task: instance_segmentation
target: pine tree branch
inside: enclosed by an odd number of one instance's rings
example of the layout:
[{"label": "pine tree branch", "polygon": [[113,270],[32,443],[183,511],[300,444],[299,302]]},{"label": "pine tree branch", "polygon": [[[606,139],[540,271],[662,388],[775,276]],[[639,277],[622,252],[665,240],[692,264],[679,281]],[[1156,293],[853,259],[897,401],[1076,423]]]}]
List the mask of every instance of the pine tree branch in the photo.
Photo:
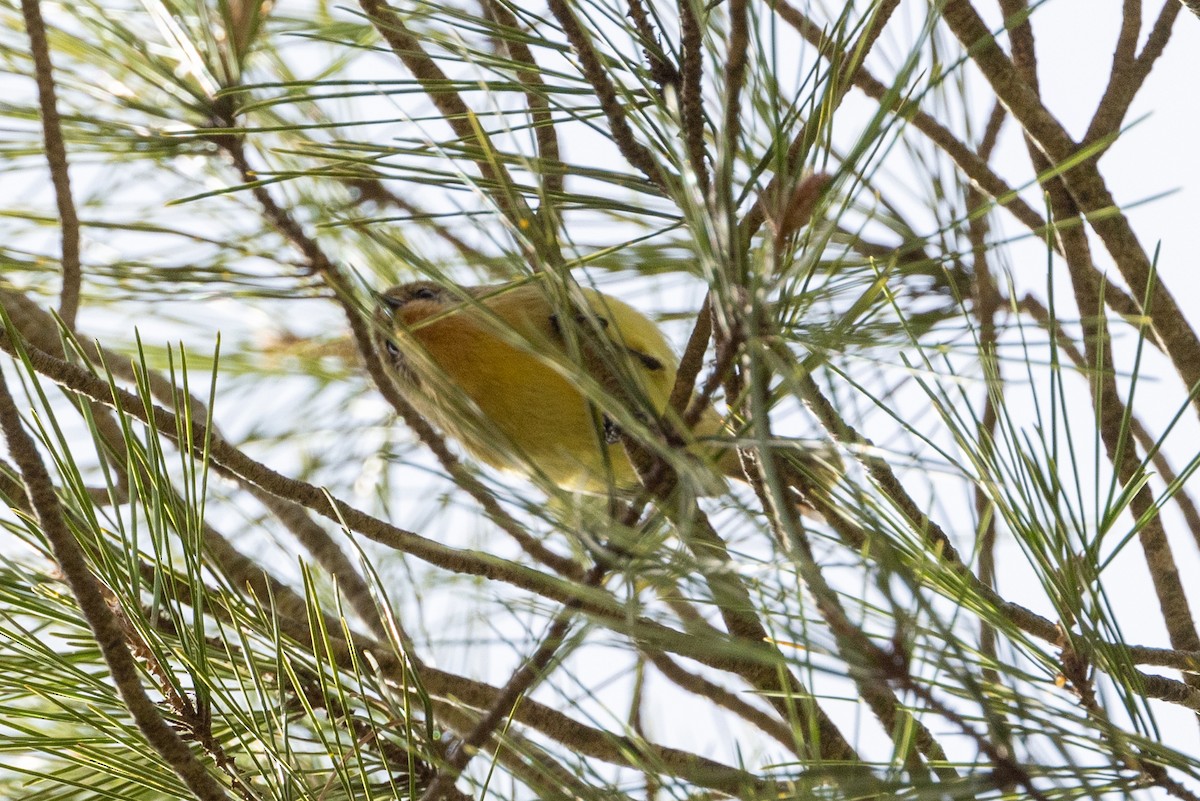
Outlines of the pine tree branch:
[{"label": "pine tree branch", "polygon": [[67,154],[57,104],[57,97],[47,37],[39,0],[20,0],[30,42],[37,86],[45,152],[55,193],[61,231],[63,280],[59,313],[68,329],[73,329],[80,301],[82,274],[80,258],[80,225],[71,190]]},{"label": "pine tree branch", "polygon": [[[147,695],[120,623],[108,605],[79,545],[67,524],[49,475],[34,442],[25,430],[14,399],[0,373],[0,426],[11,454],[20,471],[40,528],[49,542],[55,558],[66,579],[109,669],[110,676],[139,730],[153,748],[201,801],[228,801],[229,796],[163,717],[161,711]],[[3,342],[12,343],[7,334]]]}]

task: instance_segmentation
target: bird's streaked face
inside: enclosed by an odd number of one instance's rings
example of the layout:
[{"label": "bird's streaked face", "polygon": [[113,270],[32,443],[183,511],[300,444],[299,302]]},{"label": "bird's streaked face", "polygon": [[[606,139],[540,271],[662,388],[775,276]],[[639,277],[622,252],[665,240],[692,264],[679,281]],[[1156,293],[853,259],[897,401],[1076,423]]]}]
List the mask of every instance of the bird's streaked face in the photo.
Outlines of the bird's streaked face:
[{"label": "bird's streaked face", "polygon": [[418,379],[405,357],[403,342],[409,335],[406,330],[423,320],[445,310],[448,304],[455,300],[442,285],[428,281],[417,281],[394,286],[377,297],[378,303],[375,316],[376,345],[386,364],[393,368],[398,376],[411,383],[418,383]]}]

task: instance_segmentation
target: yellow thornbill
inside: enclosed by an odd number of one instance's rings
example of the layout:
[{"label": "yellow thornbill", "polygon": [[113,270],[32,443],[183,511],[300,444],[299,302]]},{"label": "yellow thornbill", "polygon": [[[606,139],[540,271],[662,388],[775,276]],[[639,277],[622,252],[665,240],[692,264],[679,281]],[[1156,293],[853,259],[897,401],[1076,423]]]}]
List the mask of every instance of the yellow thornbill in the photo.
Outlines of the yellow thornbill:
[{"label": "yellow thornbill", "polygon": [[[396,286],[381,295],[377,317],[378,347],[405,397],[480,460],[496,468],[529,476],[539,472],[555,485],[571,491],[594,492],[637,487],[637,476],[621,442],[622,426],[662,415],[674,385],[678,359],[657,326],[633,307],[613,297],[585,288],[580,290],[588,308],[564,313],[550,300],[547,287],[535,281],[501,285],[465,287],[420,281]],[[709,408],[698,423],[694,436],[701,439],[725,433],[719,416]],[[723,460],[733,467],[737,460],[731,448]]]},{"label": "yellow thornbill", "polygon": [[[478,459],[498,469],[531,477],[538,475],[565,490],[592,493],[634,489],[640,484],[623,442],[623,433],[663,417],[676,379],[678,359],[656,325],[630,305],[595,290],[580,288],[582,304],[555,303],[543,283],[535,281],[472,287],[421,281],[397,285],[379,296],[376,324],[378,349],[407,400]],[[673,428],[686,439],[685,458],[672,461],[688,484],[701,494],[716,494],[725,486],[721,475],[745,480],[730,433],[715,410],[707,408],[689,433],[675,417]],[[813,513],[808,496],[831,485],[842,472],[841,462],[831,448],[789,447],[785,482],[800,494],[794,499],[803,512]]]}]

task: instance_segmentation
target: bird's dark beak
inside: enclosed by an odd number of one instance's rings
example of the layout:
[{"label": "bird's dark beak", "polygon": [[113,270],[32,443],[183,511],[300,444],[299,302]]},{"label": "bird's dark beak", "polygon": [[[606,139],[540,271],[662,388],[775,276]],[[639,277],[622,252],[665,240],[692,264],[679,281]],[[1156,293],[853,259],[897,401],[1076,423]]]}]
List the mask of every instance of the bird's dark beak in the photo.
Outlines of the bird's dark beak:
[{"label": "bird's dark beak", "polygon": [[377,307],[382,310],[393,312],[405,304],[402,299],[372,290],[370,291]]}]

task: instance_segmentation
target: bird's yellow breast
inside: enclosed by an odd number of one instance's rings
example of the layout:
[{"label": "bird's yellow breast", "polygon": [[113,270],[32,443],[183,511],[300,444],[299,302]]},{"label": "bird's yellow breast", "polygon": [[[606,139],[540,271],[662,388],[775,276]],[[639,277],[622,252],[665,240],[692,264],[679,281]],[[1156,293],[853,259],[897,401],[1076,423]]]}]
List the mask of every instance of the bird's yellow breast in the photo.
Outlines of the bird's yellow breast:
[{"label": "bird's yellow breast", "polygon": [[[625,387],[662,412],[675,380],[676,357],[655,325],[627,304],[598,292],[583,290],[595,318],[568,321],[586,331],[569,332],[538,284],[477,290],[477,299],[416,300],[400,307],[395,315],[424,355],[410,360],[419,379],[409,392],[410,400],[479,458],[496,467],[528,475],[538,472],[564,489],[597,492],[612,486],[635,486],[637,478],[621,444],[606,429],[605,416],[579,387],[590,378],[593,392],[615,382],[632,382],[636,387]],[[591,336],[604,336],[600,349]]]}]

